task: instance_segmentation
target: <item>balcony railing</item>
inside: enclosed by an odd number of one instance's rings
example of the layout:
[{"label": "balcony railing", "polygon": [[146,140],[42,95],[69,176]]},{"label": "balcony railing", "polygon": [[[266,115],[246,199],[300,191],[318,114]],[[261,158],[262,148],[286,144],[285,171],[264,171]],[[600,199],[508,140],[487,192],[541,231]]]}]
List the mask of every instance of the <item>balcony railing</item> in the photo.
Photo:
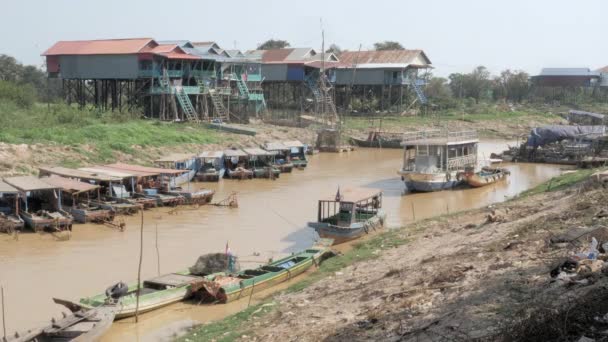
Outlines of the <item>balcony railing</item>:
[{"label": "balcony railing", "polygon": [[146,78],[146,77],[155,78],[160,77],[160,72],[159,70],[149,69],[140,69],[138,72],[139,77]]},{"label": "balcony railing", "polygon": [[182,71],[184,70],[174,70],[171,69],[167,70],[168,77],[173,78],[179,78],[183,77],[184,72]]},{"label": "balcony railing", "polygon": [[210,79],[215,78],[215,73],[214,71],[202,70],[191,70],[190,73],[190,75],[194,77],[198,77],[204,79]]},{"label": "balcony railing", "polygon": [[403,133],[402,142],[408,145],[437,144],[446,144],[478,139],[477,131],[472,130],[464,131],[451,131],[453,132],[442,130],[428,130],[424,131],[410,132]]}]

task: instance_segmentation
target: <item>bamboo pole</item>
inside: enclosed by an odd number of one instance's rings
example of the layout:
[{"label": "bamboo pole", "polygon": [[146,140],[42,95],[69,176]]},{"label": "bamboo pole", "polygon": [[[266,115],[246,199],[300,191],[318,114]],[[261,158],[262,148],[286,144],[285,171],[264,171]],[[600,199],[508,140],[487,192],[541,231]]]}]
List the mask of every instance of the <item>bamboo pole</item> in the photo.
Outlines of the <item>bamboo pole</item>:
[{"label": "bamboo pole", "polygon": [[135,322],[138,323],[139,307],[139,302],[141,286],[141,271],[143,255],[143,236],[144,218],[144,214],[142,209],[141,212],[141,216],[140,239],[140,251],[138,271],[137,280],[136,304],[135,317]]},{"label": "bamboo pole", "polygon": [[156,236],[155,241],[157,256],[157,273],[160,277],[160,256],[158,242],[158,224],[156,224]]}]

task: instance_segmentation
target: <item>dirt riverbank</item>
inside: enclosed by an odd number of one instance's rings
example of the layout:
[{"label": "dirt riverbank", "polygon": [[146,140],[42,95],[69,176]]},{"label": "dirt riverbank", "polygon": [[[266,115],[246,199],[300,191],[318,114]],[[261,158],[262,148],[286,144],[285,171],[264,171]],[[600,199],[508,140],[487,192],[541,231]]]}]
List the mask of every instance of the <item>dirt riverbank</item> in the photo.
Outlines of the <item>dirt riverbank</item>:
[{"label": "dirt riverbank", "polygon": [[[253,316],[241,323],[242,341],[406,341],[463,340],[479,339],[498,340],[578,340],[581,336],[602,337],[608,327],[605,308],[597,298],[605,295],[608,278],[600,271],[579,274],[576,278],[557,280],[550,276],[551,270],[568,256],[583,249],[594,236],[601,243],[608,242],[608,230],[601,228],[608,220],[604,205],[608,195],[598,182],[589,180],[561,189],[528,195],[495,206],[437,218],[410,225],[391,233],[393,239],[409,241],[393,248],[378,247],[375,258],[355,263],[337,271],[298,292],[276,295],[274,309],[261,316]],[[495,216],[488,222],[490,211],[495,210]],[[577,316],[567,316],[570,310]],[[189,340],[197,339],[190,334]]]}]

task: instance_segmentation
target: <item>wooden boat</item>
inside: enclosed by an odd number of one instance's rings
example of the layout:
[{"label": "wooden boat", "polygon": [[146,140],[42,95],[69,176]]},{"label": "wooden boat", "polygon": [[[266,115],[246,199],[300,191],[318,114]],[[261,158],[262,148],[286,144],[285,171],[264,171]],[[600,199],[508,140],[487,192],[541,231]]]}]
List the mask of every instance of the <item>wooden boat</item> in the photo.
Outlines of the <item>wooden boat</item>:
[{"label": "wooden boat", "polygon": [[25,225],[37,232],[48,230],[71,230],[73,220],[71,215],[63,210],[55,211],[40,210],[36,212],[29,212],[21,211],[20,216],[25,221]]},{"label": "wooden boat", "polygon": [[97,341],[105,334],[112,324],[119,306],[116,304],[109,304],[102,305],[96,308],[86,308],[78,304],[58,299],[53,299],[56,303],[64,305],[73,312],[69,315],[64,314],[63,318],[57,320],[53,319],[51,324],[47,326],[14,334],[13,336],[7,337],[7,342],[63,342],[67,341],[80,342]]},{"label": "wooden boat", "polygon": [[232,179],[252,179],[254,175],[252,170],[248,169],[249,159],[247,153],[240,149],[232,148],[224,151],[224,160],[226,167],[226,177]]},{"label": "wooden boat", "polygon": [[24,220],[19,217],[15,215],[11,214],[5,214],[0,212],[0,233],[2,232],[7,233],[11,233],[17,230],[22,230],[24,227]]},{"label": "wooden boat", "polygon": [[140,205],[134,204],[129,201],[125,199],[116,199],[112,200],[91,200],[90,203],[92,205],[97,206],[103,209],[110,210],[114,212],[119,215],[131,215],[139,212],[142,208]]},{"label": "wooden boat", "polygon": [[321,238],[328,238],[333,239],[335,244],[338,244],[359,238],[373,230],[380,228],[384,225],[386,214],[381,210],[382,202],[382,191],[374,189],[355,189],[338,190],[336,195],[318,201],[318,216],[317,221],[308,223],[309,227],[314,228]]},{"label": "wooden boat", "polygon": [[164,194],[177,196],[181,196],[187,204],[205,204],[210,203],[215,193],[213,190],[207,189],[197,189],[199,190],[190,189],[176,188],[171,190],[161,192]]},{"label": "wooden boat", "polygon": [[277,169],[282,173],[289,173],[293,171],[294,165],[290,159],[290,155],[291,149],[280,142],[273,142],[264,144],[263,149],[274,155],[272,166]]},{"label": "wooden boat", "polygon": [[281,171],[273,166],[274,162],[274,155],[269,152],[259,148],[244,148],[243,151],[248,155],[249,159],[249,166],[252,171],[255,178],[263,178],[274,179],[279,178]]},{"label": "wooden boat", "polygon": [[475,167],[477,163],[477,150],[478,140],[476,131],[449,132],[437,130],[431,130],[404,134],[404,160],[402,169],[398,172],[405,184],[407,190],[411,191],[430,192],[451,189],[463,183],[463,180],[457,176],[468,167]]},{"label": "wooden boat", "polygon": [[288,280],[304,272],[319,261],[329,249],[322,247],[313,247],[302,252],[294,254],[263,266],[234,273],[220,273],[206,276],[204,281],[192,285],[192,291],[197,293],[195,295],[205,301],[214,302],[227,303],[242,298],[246,298],[254,293],[271,287]]},{"label": "wooden boat", "polygon": [[377,131],[369,131],[367,139],[362,139],[351,137],[352,142],[356,145],[360,147],[375,148],[393,148],[398,149],[402,148],[402,133],[396,133]]},{"label": "wooden boat", "polygon": [[[194,283],[202,281],[204,277],[191,275],[188,271],[183,272],[173,273],[163,275],[147,280],[143,281],[140,291],[139,304],[139,313],[143,313],[157,309],[167,305],[181,301],[191,296],[190,286]],[[120,297],[120,304],[115,316],[117,320],[135,315],[136,303],[137,284],[133,284],[128,287],[126,295]],[[95,296],[81,299],[79,304],[86,308],[97,308],[105,305],[107,296],[103,293]]]},{"label": "wooden boat", "polygon": [[484,167],[478,172],[474,172],[474,170],[467,170],[461,175],[467,183],[469,185],[472,187],[480,187],[496,183],[507,178],[508,175],[510,175],[510,171],[504,168],[500,168]]},{"label": "wooden boat", "polygon": [[196,180],[203,182],[218,182],[222,178],[223,178],[226,170],[224,163],[224,151],[217,151],[213,152],[209,151],[206,151],[199,155],[199,157],[201,166],[196,176]]},{"label": "wooden boat", "polygon": [[100,205],[96,205],[89,203],[82,202],[73,207],[68,209],[70,213],[73,217],[75,222],[82,223],[86,223],[90,222],[97,223],[101,223],[109,221],[113,221],[115,216],[115,212],[111,209],[103,209]]}]

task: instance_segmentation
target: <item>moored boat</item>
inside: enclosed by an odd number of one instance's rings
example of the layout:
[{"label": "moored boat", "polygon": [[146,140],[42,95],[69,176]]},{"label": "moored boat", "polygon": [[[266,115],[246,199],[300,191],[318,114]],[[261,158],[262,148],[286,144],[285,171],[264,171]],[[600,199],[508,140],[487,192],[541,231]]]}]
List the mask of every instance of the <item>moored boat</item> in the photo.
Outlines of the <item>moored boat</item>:
[{"label": "moored boat", "polygon": [[118,304],[105,304],[95,308],[86,308],[78,304],[58,299],[53,299],[56,303],[61,304],[69,308],[73,312],[70,314],[64,314],[63,318],[57,320],[53,319],[51,323],[47,326],[21,332],[7,337],[6,342],[61,342],[72,341],[76,342],[97,341],[105,334],[112,324],[119,306]]},{"label": "moored boat", "polygon": [[200,162],[201,166],[196,176],[196,180],[203,182],[218,182],[222,178],[223,178],[226,170],[224,164],[224,151],[205,151],[199,155]]},{"label": "moored boat", "polygon": [[263,149],[274,155],[272,167],[279,169],[280,173],[288,173],[292,172],[294,165],[290,159],[290,155],[291,149],[280,142],[270,142],[263,145]]},{"label": "moored boat", "polygon": [[224,160],[226,168],[226,177],[232,179],[252,179],[254,175],[253,171],[248,168],[249,159],[247,153],[240,149],[235,148],[231,148],[224,151]]},{"label": "moored boat", "polygon": [[[306,156],[307,152],[306,147],[302,142],[296,140],[294,141],[283,141],[283,145],[291,150],[289,152],[289,157],[291,162],[294,166],[294,167],[299,169],[303,169],[307,167],[308,161]],[[314,152],[314,149],[310,149],[311,152]]]},{"label": "moored boat", "polygon": [[[204,277],[192,275],[187,271],[184,272],[172,273],[159,276],[142,282],[139,299],[139,313],[143,313],[154,310],[167,305],[181,301],[191,296],[190,286],[194,283],[201,281]],[[126,293],[120,296],[120,304],[115,318],[118,319],[134,316],[136,311],[137,293],[137,284],[132,284],[126,289]],[[105,305],[108,297],[106,293],[90,297],[80,299],[80,305],[86,308],[96,308]]]},{"label": "moored boat", "polygon": [[382,191],[374,189],[358,189],[354,188],[341,191],[339,188],[336,195],[319,200],[317,221],[308,223],[309,227],[314,228],[321,238],[326,238],[333,239],[335,244],[338,244],[359,238],[373,230],[383,227],[386,215],[381,209],[382,205]]},{"label": "moored boat", "polygon": [[480,171],[476,172],[472,169],[465,170],[465,171],[462,175],[469,186],[473,187],[480,187],[496,183],[507,178],[508,175],[510,175],[510,171],[504,168],[483,167]]},{"label": "moored boat", "polygon": [[402,148],[402,133],[396,133],[373,130],[368,133],[367,139],[360,139],[355,137],[351,137],[352,142],[357,146],[361,147],[374,148],[395,148],[397,149]]},{"label": "moored boat", "polygon": [[435,130],[404,134],[404,160],[402,169],[398,172],[405,184],[407,190],[425,192],[437,191],[451,189],[463,183],[463,179],[460,176],[464,169],[477,166],[477,150],[478,140],[476,131],[467,131],[451,132]]},{"label": "moored boat", "polygon": [[279,178],[281,171],[274,166],[274,155],[269,152],[259,148],[244,148],[243,151],[247,154],[249,163],[249,167],[253,172],[254,178],[263,178],[274,179]]},{"label": "moored boat", "polygon": [[185,189],[181,187],[162,192],[169,195],[173,195],[180,196],[184,198],[185,203],[190,204],[205,204],[210,203],[215,193],[215,191],[208,189]]},{"label": "moored boat", "polygon": [[200,168],[199,160],[195,154],[185,154],[173,154],[157,159],[154,163],[161,168],[165,169],[185,171],[184,173],[173,176],[170,181],[170,187],[178,187],[183,184],[192,181],[192,180]]},{"label": "moored boat", "polygon": [[17,230],[22,230],[24,226],[24,221],[19,217],[18,212],[20,196],[18,190],[0,179],[0,233],[11,233]]},{"label": "moored boat", "polygon": [[201,297],[202,300],[215,302],[226,303],[242,298],[246,298],[254,293],[271,287],[288,280],[304,272],[319,261],[328,250],[326,247],[314,247],[254,269],[249,269],[234,273],[220,273],[207,276],[205,280],[192,286],[192,292],[197,291],[196,295]]}]

